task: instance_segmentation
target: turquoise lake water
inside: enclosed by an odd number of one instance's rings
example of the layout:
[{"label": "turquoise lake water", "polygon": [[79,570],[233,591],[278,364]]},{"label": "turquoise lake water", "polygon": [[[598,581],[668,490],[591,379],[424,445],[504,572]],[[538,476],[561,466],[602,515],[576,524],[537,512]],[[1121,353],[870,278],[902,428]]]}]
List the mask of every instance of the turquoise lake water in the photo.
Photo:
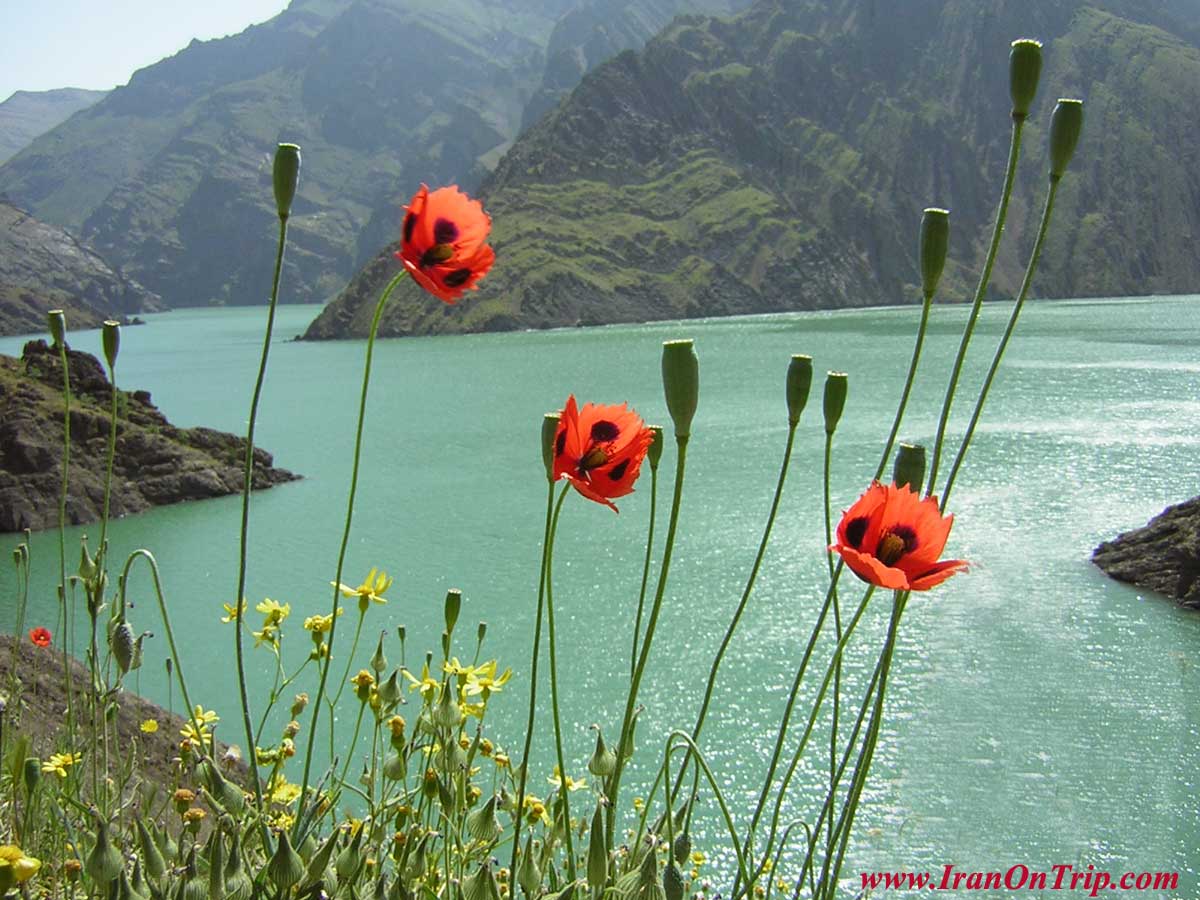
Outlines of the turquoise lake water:
[{"label": "turquoise lake water", "polygon": [[[1002,870],[1014,865],[1181,872],[1178,897],[1197,896],[1200,736],[1200,617],[1102,577],[1087,558],[1095,544],[1200,491],[1200,297],[1030,303],[950,504],[957,519],[946,554],[971,560],[973,570],[910,602],[888,696],[888,715],[844,875],[876,868]],[[577,330],[384,341],[377,347],[359,497],[345,580],[356,584],[372,565],[396,575],[388,606],[371,608],[360,655],[365,663],[380,628],[408,627],[411,666],[439,642],[444,591],[458,586],[466,596],[460,629],[489,622],[486,653],[515,668],[514,682],[494,703],[493,736],[519,753],[545,498],[538,438],[542,413],[562,406],[568,393],[599,402],[630,401],[651,423],[668,421],[659,380],[659,344],[678,336],[695,338],[702,383],[672,576],[646,681],[635,782],[649,771],[668,727],[690,727],[712,655],[743,586],[770,502],[786,431],[782,381],[790,353],[811,353],[817,369],[850,372],[849,402],[834,445],[833,492],[837,511],[853,503],[873,472],[906,368],[918,312],[908,308],[810,313]],[[257,440],[305,480],[254,495],[247,597],[290,602],[295,649],[306,650],[298,619],[328,609],[347,489],[363,342],[292,343],[316,311],[311,307],[281,308]],[[819,377],[763,571],[718,687],[705,743],[738,815],[743,817],[773,741],[775,724],[824,590]],[[641,570],[650,486],[645,475],[618,515],[573,495],[565,505],[556,549],[556,589],[569,757],[580,771],[591,750],[593,721],[615,733],[628,672],[629,632]],[[217,620],[236,589],[238,497],[168,507],[111,524],[114,559],[148,546],[160,563],[192,693],[222,715],[225,740],[239,731],[230,630]],[[265,310],[177,310],[124,330],[118,383],[147,390],[174,424],[244,430]],[[902,438],[929,444],[965,309],[937,308]],[[139,688],[165,703],[165,644],[145,577],[132,583],[135,628],[154,630]],[[34,536],[35,591],[29,623],[54,622],[57,536]],[[963,396],[970,399],[1010,308],[1000,303],[984,311]],[[874,660],[887,613],[882,601],[868,615],[845,668],[852,684]],[[800,771],[789,810],[799,816],[812,808],[824,763],[814,755]],[[10,614],[15,579],[7,563],[0,578],[0,605]],[[667,507],[675,454],[668,445],[659,490]],[[73,335],[72,346],[99,353],[98,332]],[[260,650],[249,657],[268,679],[271,659]],[[0,352],[19,354],[22,339],[6,338]],[[75,561],[80,532],[68,532],[69,559]],[[961,430],[970,403],[960,401],[954,423]],[[4,536],[0,546],[7,560],[17,537]],[[550,741],[537,752],[549,773]]]}]

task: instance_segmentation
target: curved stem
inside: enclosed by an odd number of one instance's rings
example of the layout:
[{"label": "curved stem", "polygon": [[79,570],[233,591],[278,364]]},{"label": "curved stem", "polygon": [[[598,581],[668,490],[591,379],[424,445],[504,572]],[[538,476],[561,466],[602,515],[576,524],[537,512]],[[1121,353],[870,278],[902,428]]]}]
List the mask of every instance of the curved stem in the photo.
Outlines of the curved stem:
[{"label": "curved stem", "polygon": [[[244,463],[237,588],[234,599],[235,617],[235,651],[241,709],[245,736],[247,743],[247,758],[251,773],[257,814],[261,820],[263,812],[263,799],[256,758],[253,727],[246,682],[242,635],[244,616],[244,599],[247,568],[248,536],[250,499],[253,483],[253,466],[254,438],[258,407],[266,372],[273,329],[287,230],[287,216],[280,216],[276,258],[262,351],[250,409]],[[264,847],[268,846],[263,825]]]},{"label": "curved stem", "polygon": [[605,839],[607,853],[612,851],[618,795],[626,758],[625,749],[629,740],[639,687],[649,655],[667,583],[680,510],[689,436],[676,434],[677,455],[674,490],[662,562],[654,600],[627,699],[616,754],[616,767],[609,781],[608,797],[610,804],[606,811]]},{"label": "curved stem", "polygon": [[1047,231],[1060,178],[1052,176],[1047,194],[1036,240],[1023,279],[1019,294],[1012,311],[1005,331],[998,346],[983,384],[963,440],[950,471],[941,499],[941,510],[945,510],[949,495],[963,461],[995,376],[1028,294]]},{"label": "curved stem", "polygon": [[[344,528],[340,546],[334,583],[328,646],[329,652],[321,669],[321,675],[313,707],[312,722],[308,737],[301,789],[300,804],[304,803],[310,777],[313,749],[322,698],[324,697],[331,662],[338,617],[337,613],[344,563],[351,529],[361,455],[363,433],[374,343],[384,308],[393,290],[406,275],[406,271],[402,269],[388,284],[382,293],[374,311],[367,342],[353,457],[351,477]],[[297,829],[302,818],[297,816]]]},{"label": "curved stem", "polygon": [[942,448],[951,408],[958,381],[975,325],[980,312],[1002,235],[1019,157],[1024,118],[1014,118],[1005,180],[989,246],[972,305],[952,371],[935,440],[930,469],[927,494],[932,494],[936,482]]},{"label": "curved stem", "polygon": [[566,495],[566,484],[556,506],[550,529],[545,561],[545,593],[548,639],[552,709],[555,740],[560,782],[560,794],[562,805],[567,853],[567,869],[569,881],[574,882],[576,878],[576,871],[572,840],[572,830],[569,807],[569,794],[560,720],[556,654],[556,636],[553,599],[553,549],[559,515]]},{"label": "curved stem", "polygon": [[[517,804],[514,816],[514,832],[512,857],[509,869],[510,873],[516,873],[521,825],[524,817],[523,808],[536,711],[537,679],[546,582],[546,567],[552,536],[552,521],[557,517],[554,513],[554,481],[548,481],[547,502],[543,543],[543,551],[540,573],[531,666],[530,695],[523,753],[521,759],[521,770],[517,793]],[[561,507],[568,486],[564,484],[558,501]]]},{"label": "curved stem", "polygon": [[[781,499],[792,453],[797,425],[789,422],[787,438],[774,496],[756,555],[738,606],[735,611],[712,663],[700,709],[691,736],[693,742],[698,744],[712,696],[720,666],[749,600],[767,547]],[[670,796],[672,804],[679,790],[686,767],[686,759],[677,777]]]},{"label": "curved stem", "polygon": [[630,673],[631,677],[636,669],[644,608],[652,555],[656,516],[656,506],[658,471],[654,465],[651,469],[651,483],[649,525],[645,556],[632,644]]}]

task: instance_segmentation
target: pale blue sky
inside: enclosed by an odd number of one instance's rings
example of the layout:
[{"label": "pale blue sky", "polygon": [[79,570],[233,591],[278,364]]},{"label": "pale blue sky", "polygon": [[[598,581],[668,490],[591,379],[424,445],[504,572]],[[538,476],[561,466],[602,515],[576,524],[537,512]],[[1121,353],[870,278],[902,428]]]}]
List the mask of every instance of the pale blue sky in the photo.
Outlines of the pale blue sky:
[{"label": "pale blue sky", "polygon": [[0,0],[0,102],[17,90],[43,90],[61,87],[108,89],[127,83],[132,73],[184,48],[194,36],[203,40],[239,32],[252,24],[270,19],[288,5],[288,0]]}]

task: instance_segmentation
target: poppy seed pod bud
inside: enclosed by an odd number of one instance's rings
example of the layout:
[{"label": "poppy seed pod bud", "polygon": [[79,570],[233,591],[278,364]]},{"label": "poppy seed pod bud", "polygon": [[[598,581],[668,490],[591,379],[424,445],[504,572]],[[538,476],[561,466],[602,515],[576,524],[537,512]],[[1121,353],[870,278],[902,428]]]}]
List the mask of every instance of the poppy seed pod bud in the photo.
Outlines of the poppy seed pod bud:
[{"label": "poppy seed pod bud", "polygon": [[1050,133],[1050,177],[1056,180],[1062,177],[1074,153],[1081,132],[1083,120],[1083,101],[1076,99],[1059,99],[1052,114]]},{"label": "poppy seed pod bud", "polygon": [[267,876],[275,887],[284,892],[300,881],[304,874],[305,868],[302,860],[298,853],[292,848],[286,828],[280,832],[279,841],[274,853],[267,866]]},{"label": "poppy seed pod bud", "polygon": [[482,621],[478,623],[477,632],[477,643],[482,644],[485,639],[489,623]]},{"label": "poppy seed pod bud", "polygon": [[462,600],[462,595],[460,590],[456,589],[450,589],[447,593],[444,605],[444,616],[447,634],[452,633],[457,622],[461,608]]},{"label": "poppy seed pod bud", "polygon": [[274,191],[278,214],[283,221],[290,216],[290,209],[296,193],[301,162],[300,146],[290,143],[279,143],[274,157],[273,176]]},{"label": "poppy seed pod bud", "polygon": [[127,622],[122,622],[110,634],[109,642],[111,651],[122,673],[126,674],[130,671],[133,660],[135,636],[132,626]]},{"label": "poppy seed pod bud", "polygon": [[41,764],[39,759],[33,757],[25,759],[23,766],[23,780],[27,795],[32,795],[40,782],[41,778]]},{"label": "poppy seed pod bud", "polygon": [[65,337],[65,316],[63,310],[59,309],[48,310],[47,317],[48,327],[55,346],[60,347],[63,345]]},{"label": "poppy seed pod bud", "polygon": [[104,355],[110,370],[114,369],[119,352],[120,338],[120,323],[112,320],[107,320],[103,322],[102,333],[102,342]]},{"label": "poppy seed pod bud", "polygon": [[655,425],[650,427],[652,434],[652,441],[647,451],[647,457],[652,471],[656,470],[661,459],[664,441],[662,426]]},{"label": "poppy seed pod bud", "polygon": [[608,856],[605,848],[603,807],[601,803],[597,803],[591,824],[590,837],[587,858],[587,879],[588,885],[594,888],[601,887],[607,879],[608,871]]},{"label": "poppy seed pod bud", "polygon": [[547,479],[553,481],[553,477],[555,450],[555,439],[561,417],[559,413],[545,413],[542,424],[542,453]]},{"label": "poppy seed pod bud", "polygon": [[698,370],[698,360],[693,347],[693,340],[664,341],[662,357],[662,374],[667,405],[674,424],[677,438],[689,437],[691,424],[698,402],[699,381]]},{"label": "poppy seed pod bud", "polygon": [[1036,94],[1042,63],[1042,45],[1040,41],[1027,39],[1012,41],[1010,56],[1010,93],[1012,101],[1012,118],[1022,120],[1027,116]]},{"label": "poppy seed pod bud", "polygon": [[811,356],[796,354],[792,355],[786,378],[786,398],[788,409],[789,421],[792,426],[797,425],[804,409],[810,392],[812,379],[812,360]]},{"label": "poppy seed pod bud", "polygon": [[914,444],[900,443],[897,450],[893,473],[893,482],[897,487],[910,486],[913,491],[919,491],[923,482],[926,466],[926,451],[923,446]]},{"label": "poppy seed pod bud", "polygon": [[823,406],[825,431],[829,436],[834,433],[842,415],[846,399],[848,386],[848,374],[829,371],[827,375],[825,385]]},{"label": "poppy seed pod bud", "polygon": [[943,271],[948,249],[949,231],[949,211],[938,208],[926,208],[923,213],[919,242],[919,255],[922,279],[922,288],[925,298],[931,298],[936,291]]}]

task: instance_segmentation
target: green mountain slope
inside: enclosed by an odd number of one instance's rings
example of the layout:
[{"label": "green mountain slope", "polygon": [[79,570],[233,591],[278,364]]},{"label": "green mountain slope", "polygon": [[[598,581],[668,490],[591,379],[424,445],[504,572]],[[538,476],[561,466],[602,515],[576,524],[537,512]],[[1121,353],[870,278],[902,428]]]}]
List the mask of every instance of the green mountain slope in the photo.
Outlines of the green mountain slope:
[{"label": "green mountain slope", "polygon": [[304,172],[292,223],[284,295],[290,301],[327,298],[394,231],[397,206],[419,181],[477,180],[478,158],[515,137],[525,102],[541,73],[542,51],[554,20],[570,0],[500,0],[295,0],[284,13],[231,38],[193,43],[175,56],[135,73],[129,84],[40,139],[0,169],[0,190],[48,222],[68,228],[172,305],[261,302],[270,285],[275,225],[270,186],[270,156],[278,140],[293,140],[304,147]]},{"label": "green mountain slope", "polygon": [[[502,160],[482,193],[495,222],[496,266],[478,291],[451,312],[423,297],[397,300],[383,321],[383,334],[515,328],[899,302],[912,299],[918,276],[913,259],[921,208],[933,204],[952,208],[953,236],[945,296],[962,300],[987,240],[1008,146],[1007,46],[1014,37],[1037,36],[1046,42],[1042,89],[1026,132],[1025,153],[993,290],[1007,295],[1017,286],[1040,211],[1045,179],[1045,123],[1056,96],[1081,96],[1087,102],[1084,140],[1063,190],[1035,290],[1041,296],[1133,294],[1200,290],[1200,257],[1193,251],[1200,228],[1200,56],[1195,33],[1200,7],[1196,0],[987,5],[961,0],[911,0],[901,18],[875,0],[764,0],[734,19],[691,18],[676,21],[639,53],[626,53],[588,75],[565,103],[525,134]],[[310,327],[310,338],[365,333],[361,303],[376,295],[390,266],[381,256]]]},{"label": "green mountain slope", "polygon": [[105,96],[107,92],[68,88],[44,91],[17,91],[0,104],[0,164],[9,159],[39,136],[55,127],[75,113],[93,105]]}]

